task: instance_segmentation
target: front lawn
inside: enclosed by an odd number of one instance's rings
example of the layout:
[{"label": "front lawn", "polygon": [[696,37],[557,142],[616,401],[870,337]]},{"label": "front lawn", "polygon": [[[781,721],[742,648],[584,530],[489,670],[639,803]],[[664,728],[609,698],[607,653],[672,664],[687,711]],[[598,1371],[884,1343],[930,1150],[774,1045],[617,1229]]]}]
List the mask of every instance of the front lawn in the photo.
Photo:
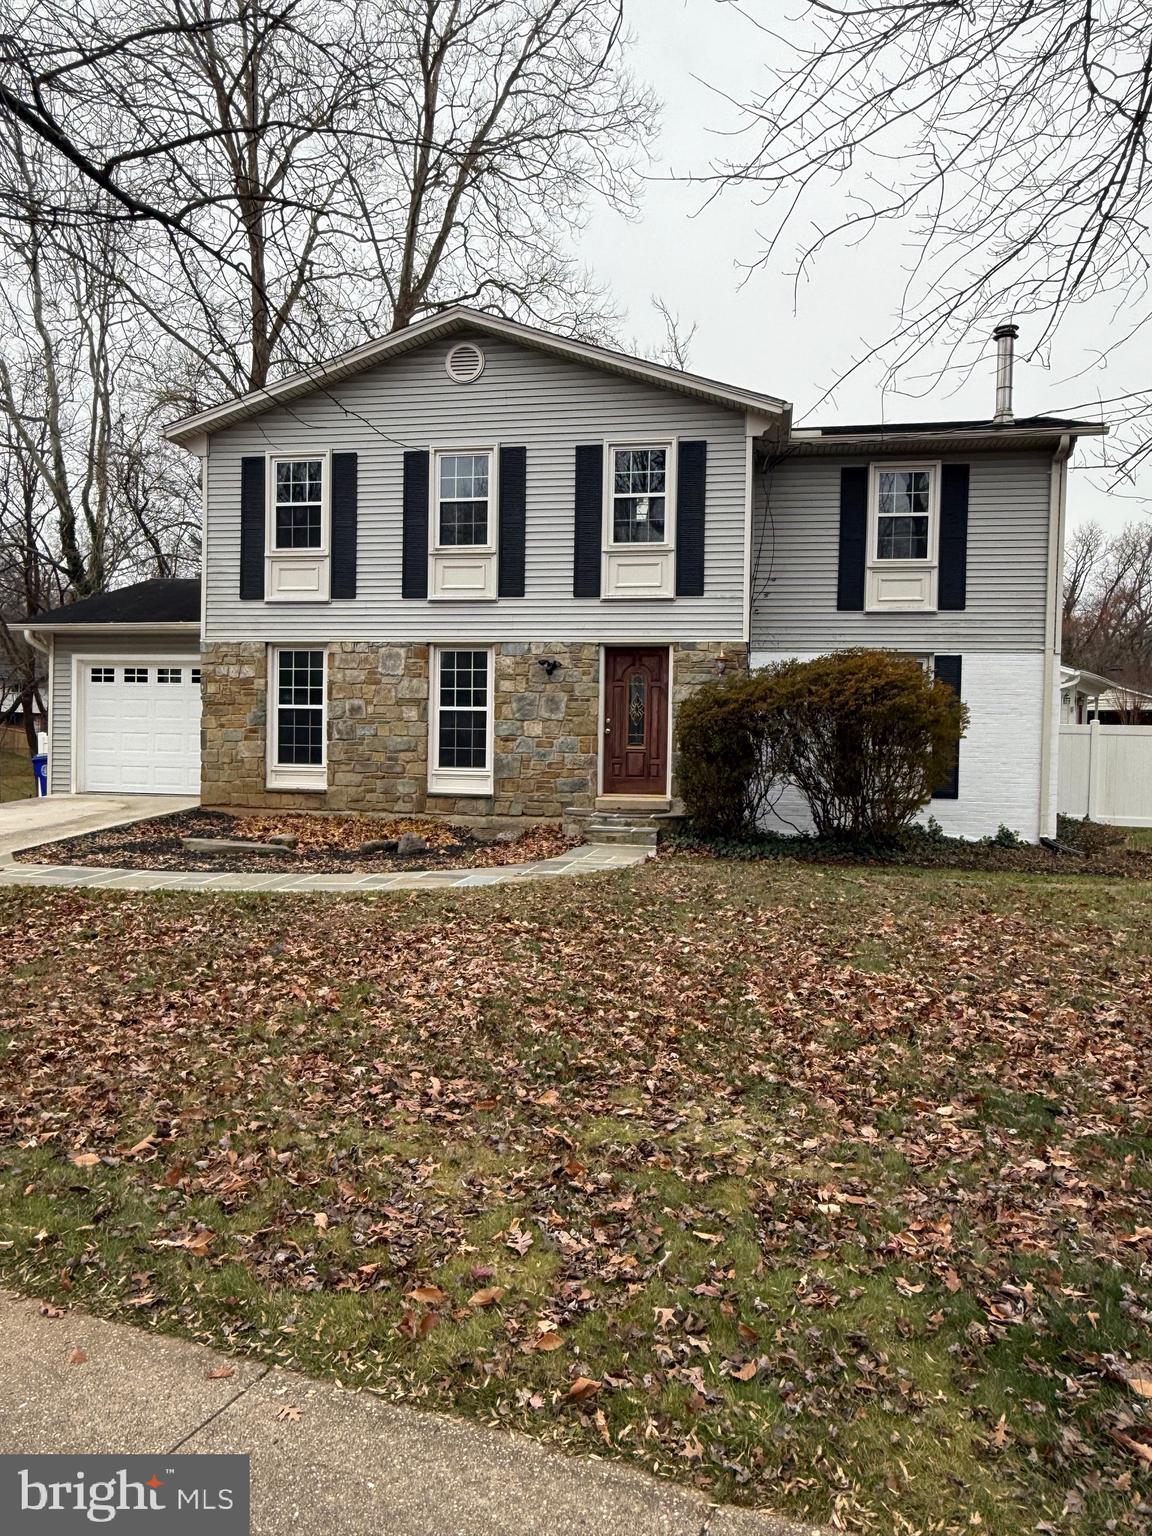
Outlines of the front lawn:
[{"label": "front lawn", "polygon": [[36,789],[33,767],[28,753],[0,748],[0,804],[14,800],[35,797]]},{"label": "front lawn", "polygon": [[1096,1533],[1147,1529],[1152,1485],[1152,1180],[1148,1062],[1152,1041],[1152,884],[715,860],[660,860],[623,875],[431,897],[246,898],[13,890],[0,892],[7,981],[0,1012],[0,1281],[50,1302],[77,1305],[556,1440],[572,1449],[622,1456],[734,1498],[868,1532]]}]

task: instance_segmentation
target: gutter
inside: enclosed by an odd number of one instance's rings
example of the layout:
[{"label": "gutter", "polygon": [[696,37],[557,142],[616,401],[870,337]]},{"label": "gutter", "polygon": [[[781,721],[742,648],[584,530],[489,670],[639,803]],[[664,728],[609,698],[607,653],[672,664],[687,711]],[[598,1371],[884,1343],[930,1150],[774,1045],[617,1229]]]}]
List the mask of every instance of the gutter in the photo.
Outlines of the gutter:
[{"label": "gutter", "polygon": [[1049,530],[1042,710],[1041,765],[1039,804],[1040,836],[1054,836],[1056,808],[1053,803],[1052,773],[1054,745],[1055,681],[1060,652],[1060,603],[1066,508],[1067,465],[1077,439],[1070,433],[1064,433],[1053,455],[1050,483]]},{"label": "gutter", "polygon": [[46,649],[31,638],[33,633],[47,634],[140,633],[200,633],[199,621],[162,621],[140,622],[112,621],[95,621],[90,623],[66,623],[29,626],[23,630],[25,638],[39,649]]}]

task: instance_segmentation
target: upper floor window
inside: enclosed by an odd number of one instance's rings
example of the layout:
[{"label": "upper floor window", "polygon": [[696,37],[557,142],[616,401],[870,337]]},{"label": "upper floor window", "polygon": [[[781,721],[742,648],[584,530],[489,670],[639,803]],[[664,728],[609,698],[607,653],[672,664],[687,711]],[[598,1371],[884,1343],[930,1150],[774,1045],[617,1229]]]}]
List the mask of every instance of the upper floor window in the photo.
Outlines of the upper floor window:
[{"label": "upper floor window", "polygon": [[615,544],[665,543],[667,538],[667,476],[668,448],[662,447],[613,448],[612,455],[611,541]]},{"label": "upper floor window", "polygon": [[273,546],[277,551],[296,550],[318,550],[324,547],[324,478],[325,461],[321,459],[275,459],[273,463]]},{"label": "upper floor window", "polygon": [[487,548],[490,543],[490,486],[491,452],[441,453],[437,458],[437,497],[436,542],[440,548]]},{"label": "upper floor window", "polygon": [[879,462],[871,466],[865,608],[870,611],[934,611],[937,605],[938,502],[940,473],[938,464]]},{"label": "upper floor window", "polygon": [[931,467],[909,467],[905,468],[880,468],[876,474],[877,499],[875,527],[875,558],[881,560],[924,561],[931,559],[934,476]]}]

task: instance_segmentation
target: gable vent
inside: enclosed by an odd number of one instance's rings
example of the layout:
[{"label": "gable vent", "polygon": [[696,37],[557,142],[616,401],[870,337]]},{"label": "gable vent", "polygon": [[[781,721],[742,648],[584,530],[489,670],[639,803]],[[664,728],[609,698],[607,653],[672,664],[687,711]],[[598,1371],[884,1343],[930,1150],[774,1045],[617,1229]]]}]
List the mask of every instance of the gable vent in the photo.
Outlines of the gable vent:
[{"label": "gable vent", "polygon": [[485,354],[476,344],[464,342],[451,347],[446,359],[446,370],[450,378],[457,383],[466,384],[475,381],[483,372],[485,365]]}]

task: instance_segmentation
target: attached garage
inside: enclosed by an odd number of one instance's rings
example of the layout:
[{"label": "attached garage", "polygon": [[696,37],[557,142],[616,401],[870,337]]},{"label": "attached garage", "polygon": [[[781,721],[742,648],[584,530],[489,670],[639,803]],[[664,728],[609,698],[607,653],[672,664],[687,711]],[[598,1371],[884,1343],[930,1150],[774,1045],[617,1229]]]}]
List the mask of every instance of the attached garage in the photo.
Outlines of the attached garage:
[{"label": "attached garage", "polygon": [[200,786],[200,732],[199,581],[156,580],[102,594],[38,617],[28,625],[29,637],[49,652],[49,792],[198,795]]},{"label": "attached garage", "polygon": [[177,657],[138,653],[129,662],[112,657],[74,658],[77,709],[74,754],[76,792],[199,793],[200,777],[200,668]]}]

